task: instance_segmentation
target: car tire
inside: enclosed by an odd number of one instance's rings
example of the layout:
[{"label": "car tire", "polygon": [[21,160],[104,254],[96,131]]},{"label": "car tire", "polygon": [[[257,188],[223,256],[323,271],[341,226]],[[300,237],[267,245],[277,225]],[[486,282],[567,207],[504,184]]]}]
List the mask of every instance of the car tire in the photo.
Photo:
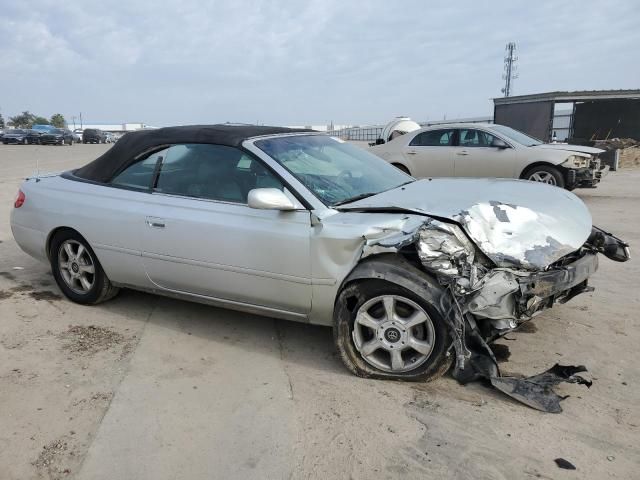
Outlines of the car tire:
[{"label": "car tire", "polygon": [[564,188],[565,186],[565,181],[563,175],[557,168],[550,165],[539,165],[525,171],[521,178],[531,181],[534,181],[548,184]]},{"label": "car tire", "polygon": [[70,140],[68,145],[71,146],[72,146],[74,142],[73,143],[73,139]]},{"label": "car tire", "polygon": [[409,175],[411,175],[410,171],[409,170],[405,165],[397,163],[392,163],[393,166],[405,173]]},{"label": "car tire", "polygon": [[[390,282],[379,280],[367,280],[349,283],[340,293],[335,304],[333,332],[335,345],[345,366],[354,374],[361,377],[405,381],[428,381],[442,376],[452,364],[452,356],[447,356],[447,351],[451,341],[447,328],[437,310],[425,299],[406,289]],[[393,309],[424,314],[428,323],[421,323],[412,327],[404,328],[403,318],[412,318],[394,315],[390,319],[386,315],[387,299],[393,299],[394,304]],[[376,321],[377,329],[366,327],[366,336],[359,317],[360,314],[365,314]],[[429,343],[431,348],[420,353],[409,346],[419,339],[421,350]],[[369,342],[375,342],[383,345],[369,353]],[[398,354],[400,359],[394,368],[392,357]],[[375,317],[374,310],[378,314],[382,312],[382,317]]]},{"label": "car tire", "polygon": [[119,289],[113,286],[102,268],[94,252],[86,240],[78,233],[69,229],[58,231],[51,240],[50,249],[50,262],[54,278],[59,288],[67,298],[74,302],[85,305],[93,305],[103,302],[112,298],[118,293]]}]

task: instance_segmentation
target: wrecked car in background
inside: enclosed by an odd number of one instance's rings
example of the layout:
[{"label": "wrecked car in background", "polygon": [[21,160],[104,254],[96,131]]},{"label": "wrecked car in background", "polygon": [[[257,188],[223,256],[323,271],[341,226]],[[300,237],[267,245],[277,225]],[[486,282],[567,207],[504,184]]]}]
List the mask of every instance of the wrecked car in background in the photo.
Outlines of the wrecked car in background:
[{"label": "wrecked car in background", "polygon": [[69,299],[84,304],[95,304],[113,297],[122,286],[269,316],[333,327],[335,344],[347,368],[358,376],[405,380],[431,380],[445,373],[455,359],[453,374],[462,383],[481,378],[530,405],[550,412],[560,409],[547,387],[559,381],[580,381],[580,367],[561,367],[534,378],[526,386],[501,376],[489,344],[541,312],[590,289],[588,279],[597,270],[599,253],[619,262],[629,259],[628,244],[593,225],[587,207],[573,194],[550,185],[503,179],[449,179],[417,180],[367,152],[338,139],[308,131],[256,126],[194,126],[174,127],[128,133],[103,156],[78,170],[27,179],[21,186],[10,218],[14,237],[24,251],[50,264],[58,286]]},{"label": "wrecked car in background", "polygon": [[[586,146],[557,143],[546,144],[539,140],[512,128],[498,124],[454,123],[416,129],[411,127],[408,119],[403,119],[403,128],[409,132],[386,140],[382,138],[370,147],[370,151],[402,170],[418,178],[437,177],[471,177],[516,178],[550,184],[570,190],[585,187],[595,187],[609,170],[598,157],[606,151]],[[396,123],[392,122],[385,129]]]}]

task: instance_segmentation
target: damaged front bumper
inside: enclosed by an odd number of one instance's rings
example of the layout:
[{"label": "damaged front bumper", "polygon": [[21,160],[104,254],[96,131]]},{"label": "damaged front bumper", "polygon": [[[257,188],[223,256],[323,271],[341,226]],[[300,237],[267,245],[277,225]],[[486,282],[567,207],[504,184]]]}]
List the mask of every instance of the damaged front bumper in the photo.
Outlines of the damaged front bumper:
[{"label": "damaged front bumper", "polygon": [[567,169],[566,174],[566,179],[567,187],[572,188],[593,188],[606,176],[609,170],[609,166],[602,166],[599,159],[592,159],[588,167]]},{"label": "damaged front bumper", "polygon": [[503,334],[515,328],[524,321],[528,320],[545,309],[552,307],[556,302],[564,303],[579,294],[591,290],[587,285],[588,279],[598,268],[597,252],[587,252],[581,257],[570,263],[544,271],[535,273],[508,269],[493,270],[486,275],[481,282],[481,288],[467,299],[462,300],[467,307],[467,311],[478,318],[489,319],[495,333]]},{"label": "damaged front bumper", "polygon": [[[551,371],[526,379],[508,379],[500,375],[498,364],[489,344],[556,303],[565,303],[578,294],[593,290],[588,284],[588,279],[598,269],[598,252],[617,262],[629,260],[629,245],[614,236],[594,226],[583,247],[565,255],[544,268],[533,268],[531,262],[517,268],[513,255],[505,258],[515,263],[510,267],[499,267],[474,245],[459,225],[429,218],[418,226],[414,223],[400,231],[367,239],[362,256],[391,251],[417,255],[424,269],[434,276],[450,295],[443,295],[439,309],[448,327],[452,340],[451,351],[456,358],[453,376],[461,383],[484,379],[505,393],[530,406],[549,412],[561,411],[559,404],[560,398],[550,388],[561,381],[584,383],[582,377],[574,377],[572,367],[558,367],[563,375],[551,375]],[[541,248],[537,246],[521,255],[525,259],[538,258],[530,255]]]}]

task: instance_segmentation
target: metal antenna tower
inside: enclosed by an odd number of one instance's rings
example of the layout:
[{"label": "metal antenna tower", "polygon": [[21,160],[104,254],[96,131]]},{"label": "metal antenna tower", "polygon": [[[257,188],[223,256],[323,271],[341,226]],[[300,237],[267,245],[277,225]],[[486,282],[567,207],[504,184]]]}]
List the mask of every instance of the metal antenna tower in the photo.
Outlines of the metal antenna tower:
[{"label": "metal antenna tower", "polygon": [[517,67],[515,64],[518,58],[515,54],[516,48],[515,42],[510,42],[505,46],[506,54],[504,60],[504,72],[502,77],[505,81],[505,86],[501,90],[505,97],[509,97],[512,92],[512,84],[514,79],[518,78]]}]

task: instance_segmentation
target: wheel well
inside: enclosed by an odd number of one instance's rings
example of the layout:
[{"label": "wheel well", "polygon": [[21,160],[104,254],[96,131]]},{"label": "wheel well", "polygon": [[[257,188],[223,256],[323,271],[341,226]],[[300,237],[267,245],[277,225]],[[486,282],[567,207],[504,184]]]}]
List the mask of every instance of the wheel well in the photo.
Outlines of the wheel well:
[{"label": "wheel well", "polygon": [[524,168],[519,177],[520,179],[524,179],[524,176],[525,178],[527,172],[536,167],[541,166],[546,166],[554,168],[560,171],[564,176],[564,172],[562,168],[562,167],[543,161],[539,161],[531,164]]},{"label": "wheel well", "polygon": [[398,162],[392,162],[391,164],[395,167],[408,174],[411,174],[409,169],[405,164]]},{"label": "wheel well", "polygon": [[344,279],[340,287],[337,291],[335,301],[343,290],[349,285],[357,282],[376,281],[382,281],[402,287],[417,294],[436,305],[440,305],[443,290],[435,277],[414,265],[404,257],[391,253],[385,253],[370,257],[358,263]]},{"label": "wheel well", "polygon": [[74,232],[79,235],[82,236],[78,231],[72,228],[68,227],[57,227],[49,233],[46,243],[46,251],[47,257],[50,261],[51,247],[51,242],[55,235],[59,233],[59,232],[66,231]]}]

